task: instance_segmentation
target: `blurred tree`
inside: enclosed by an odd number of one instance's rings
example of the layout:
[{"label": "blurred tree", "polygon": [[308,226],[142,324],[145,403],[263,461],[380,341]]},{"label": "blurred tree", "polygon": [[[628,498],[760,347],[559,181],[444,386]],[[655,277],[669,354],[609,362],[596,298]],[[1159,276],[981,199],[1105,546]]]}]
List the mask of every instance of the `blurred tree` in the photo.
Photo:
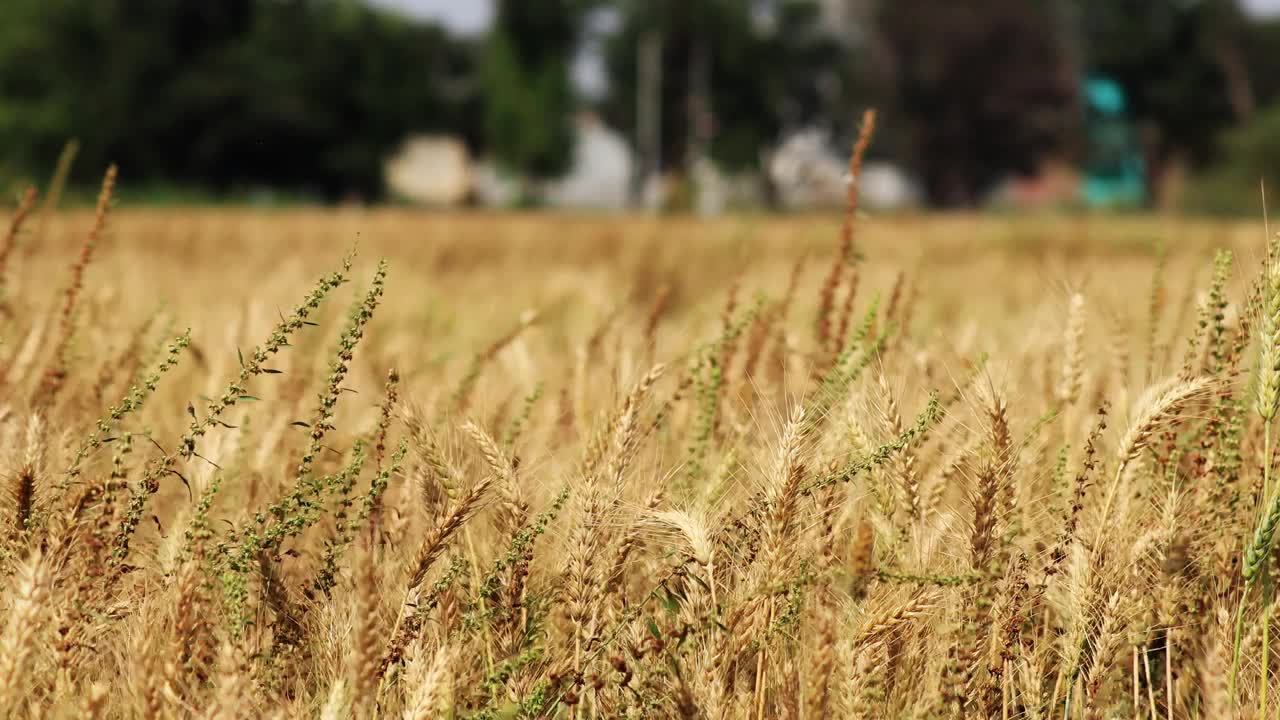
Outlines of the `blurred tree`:
[{"label": "blurred tree", "polygon": [[204,185],[220,191],[250,185],[273,185],[318,192],[332,199],[350,190],[373,195],[381,190],[381,161],[407,133],[424,130],[477,127],[478,98],[464,78],[474,64],[474,52],[439,29],[374,10],[356,0],[220,0],[210,3],[175,0],[6,0],[6,22],[0,25],[0,168],[42,177],[68,137],[81,139],[81,177],[92,177],[109,161],[119,162],[126,178],[135,183],[151,181]]},{"label": "blurred tree", "polygon": [[838,35],[822,25],[819,5],[809,0],[778,0],[771,2],[746,2],[742,0],[623,0],[617,4],[621,23],[606,50],[611,92],[605,110],[610,122],[636,137],[640,66],[638,50],[646,37],[660,52],[660,143],[664,168],[685,167],[703,151],[723,167],[734,171],[757,164],[762,150],[778,140],[784,128],[847,114],[847,108],[837,107],[849,67]]},{"label": "blurred tree", "polygon": [[1044,6],[1024,0],[973,0],[963,3],[937,3],[932,0],[885,0],[880,6],[877,25],[885,57],[880,66],[882,83],[894,96],[883,123],[907,127],[909,160],[921,176],[927,197],[933,205],[972,206],[995,183],[1007,175],[1033,173],[1044,158],[1065,148],[1076,114],[1075,95],[1078,79]]},{"label": "blurred tree", "polygon": [[1201,212],[1242,214],[1257,218],[1262,210],[1260,183],[1265,185],[1270,211],[1274,216],[1277,192],[1280,187],[1280,105],[1272,105],[1257,112],[1253,120],[1243,125],[1231,127],[1220,134],[1215,150],[1216,156],[1214,166],[1197,177],[1187,201],[1192,210]]},{"label": "blurred tree", "polygon": [[[1196,166],[1212,158],[1217,133],[1229,125],[1249,118],[1256,103],[1249,63],[1243,42],[1248,28],[1235,0],[1078,0],[1084,61],[1088,69],[1112,77],[1122,85],[1129,96],[1134,116],[1142,123],[1150,184],[1156,187],[1171,158],[1184,157]],[[1273,46],[1264,51],[1273,55]]]},{"label": "blurred tree", "polygon": [[541,176],[555,176],[568,168],[573,140],[572,116],[575,102],[569,68],[586,12],[597,3],[590,0],[499,0],[494,25],[485,50],[482,75],[485,94],[485,144],[501,164],[510,168]]},{"label": "blurred tree", "polygon": [[1251,97],[1255,106],[1260,107],[1280,101],[1280,64],[1275,49],[1280,46],[1280,19],[1272,18],[1250,22],[1243,30],[1240,44],[1232,46],[1238,49],[1242,57]]}]

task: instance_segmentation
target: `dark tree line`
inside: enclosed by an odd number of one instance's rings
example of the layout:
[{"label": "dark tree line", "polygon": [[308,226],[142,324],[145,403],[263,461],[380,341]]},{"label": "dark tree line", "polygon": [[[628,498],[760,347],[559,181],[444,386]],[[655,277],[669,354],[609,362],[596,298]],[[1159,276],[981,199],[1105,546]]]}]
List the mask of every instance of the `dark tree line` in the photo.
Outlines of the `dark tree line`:
[{"label": "dark tree line", "polygon": [[381,160],[410,129],[457,130],[476,138],[479,97],[471,79],[472,51],[436,27],[373,11],[361,3],[320,0],[91,0],[7,0],[0,29],[0,166],[12,173],[44,173],[67,138],[80,139],[79,167],[90,173],[116,160],[132,182],[159,181],[197,184],[224,191],[241,184],[268,183],[334,195],[349,190],[378,192]]},{"label": "dark tree line", "polygon": [[[1276,25],[1247,20],[1232,0],[979,0],[955,4],[921,0],[847,0],[841,22],[834,22],[811,0],[498,0],[495,27],[486,37],[466,38],[350,0],[6,0],[0,30],[0,178],[45,176],[66,140],[79,138],[82,179],[115,160],[133,183],[155,181],[227,191],[258,185],[296,188],[332,197],[353,190],[375,197],[381,190],[381,162],[409,132],[451,132],[513,171],[544,176],[563,172],[571,156],[573,111],[582,105],[570,80],[573,55],[593,13],[609,13],[615,29],[604,43],[609,92],[592,103],[625,135],[677,172],[702,155],[733,171],[758,166],[763,151],[789,129],[814,124],[828,126],[842,142],[849,138],[862,108],[873,104],[882,110],[876,153],[905,164],[920,177],[933,203],[965,206],[1008,173],[1032,172],[1045,157],[1072,157],[1080,143],[1079,81],[1087,72],[1106,72],[1127,90],[1154,172],[1175,156],[1202,167],[1222,156],[1221,131],[1249,122],[1280,95],[1280,72],[1274,72]],[[639,103],[656,100],[649,119]]]}]

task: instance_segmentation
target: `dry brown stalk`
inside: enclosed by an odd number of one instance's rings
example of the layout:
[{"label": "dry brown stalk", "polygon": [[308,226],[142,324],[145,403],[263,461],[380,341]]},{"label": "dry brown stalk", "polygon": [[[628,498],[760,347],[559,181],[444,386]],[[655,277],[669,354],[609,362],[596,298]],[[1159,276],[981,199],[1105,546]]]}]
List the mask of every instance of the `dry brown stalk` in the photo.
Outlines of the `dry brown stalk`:
[{"label": "dry brown stalk", "polygon": [[180,698],[187,697],[190,686],[199,686],[207,679],[214,663],[216,650],[209,618],[212,608],[205,593],[204,580],[198,558],[186,562],[179,571],[175,587],[175,616],[170,648],[163,669],[165,676],[166,692]]},{"label": "dry brown stalk", "polygon": [[410,590],[419,586],[424,580],[428,571],[445,550],[450,539],[459,529],[469,521],[480,508],[481,502],[496,480],[492,475],[486,475],[473,486],[457,503],[449,514],[427,534],[420,547],[413,564],[408,585]]},{"label": "dry brown stalk", "polygon": [[105,707],[109,692],[108,686],[101,682],[95,682],[89,686],[79,709],[81,717],[87,720],[95,720],[104,717]]},{"label": "dry brown stalk", "polygon": [[235,720],[249,716],[251,703],[247,695],[252,681],[250,668],[242,647],[236,643],[227,640],[220,646],[216,684],[211,703],[204,716],[206,720]]},{"label": "dry brown stalk", "polygon": [[1070,299],[1063,339],[1063,361],[1060,381],[1057,390],[1057,399],[1065,405],[1073,404],[1079,396],[1082,383],[1084,368],[1084,349],[1083,344],[1085,325],[1085,299],[1081,293],[1073,293]]},{"label": "dry brown stalk", "polygon": [[[863,158],[868,147],[875,128],[876,113],[870,109],[864,112],[862,124],[850,158],[845,211],[837,254],[833,258],[831,269],[820,291],[817,332],[818,347],[832,354],[839,352],[839,347],[833,344],[832,311],[834,307],[834,300],[846,267],[851,267],[856,257],[854,242],[854,223],[858,207],[858,186]],[[851,302],[853,288],[851,284],[849,296]]]},{"label": "dry brown stalk", "polygon": [[9,226],[3,238],[0,242],[0,287],[3,286],[9,260],[15,248],[24,223],[35,204],[38,194],[36,188],[30,187],[23,193],[18,205],[10,219]]},{"label": "dry brown stalk", "polygon": [[1086,719],[1102,718],[1101,709],[1097,702],[1102,683],[1118,649],[1124,638],[1123,633],[1124,624],[1120,609],[1121,599],[1120,593],[1114,592],[1100,609],[1101,616],[1098,629],[1093,641],[1090,661],[1083,674],[1085,693],[1083,704]]},{"label": "dry brown stalk", "polygon": [[648,361],[652,362],[653,355],[657,348],[657,334],[659,325],[667,309],[672,287],[668,284],[663,284],[657,290],[645,324],[644,334],[647,357]]},{"label": "dry brown stalk", "polygon": [[489,433],[472,421],[467,421],[461,426],[463,431],[479,449],[488,469],[494,480],[494,487],[501,501],[499,511],[495,516],[497,527],[504,535],[516,532],[525,523],[528,513],[528,504],[517,481],[515,461],[507,455]]},{"label": "dry brown stalk", "polygon": [[936,604],[936,597],[926,592],[918,592],[906,600],[878,613],[870,615],[864,619],[854,633],[853,638],[855,647],[867,645],[871,643],[883,641],[889,636],[911,621],[927,614]]},{"label": "dry brown stalk", "polygon": [[831,343],[831,353],[838,353],[844,348],[847,340],[860,281],[860,273],[857,265],[853,265],[849,269],[845,284],[846,288],[839,312],[839,319]]},{"label": "dry brown stalk", "polygon": [[1215,388],[1215,379],[1208,377],[1201,377],[1188,380],[1174,377],[1150,389],[1139,404],[1141,410],[1120,441],[1117,454],[1117,467],[1109,488],[1099,522],[1100,535],[1107,526],[1111,510],[1124,479],[1126,470],[1151,444],[1159,431],[1177,420],[1180,412],[1191,402],[1206,398]]},{"label": "dry brown stalk", "polygon": [[[922,517],[922,506],[919,475],[915,468],[915,456],[909,446],[894,455],[888,464],[897,484],[897,511],[903,519],[903,532],[909,532]],[[882,399],[881,406],[881,425],[885,438],[895,438],[901,435],[905,429],[893,390],[882,373],[878,378],[878,392]]]},{"label": "dry brown stalk", "polygon": [[379,638],[377,613],[379,593],[376,580],[374,556],[366,549],[354,559],[355,585],[353,589],[353,613],[354,625],[347,668],[348,680],[353,696],[353,705],[356,715],[362,717],[375,717],[378,704],[377,694],[379,678],[377,671],[379,658],[377,649]]},{"label": "dry brown stalk", "polygon": [[38,549],[19,566],[16,581],[12,588],[8,619],[0,639],[0,708],[20,708],[28,696],[30,665],[49,617],[48,599],[52,590],[53,570],[50,559]]},{"label": "dry brown stalk", "polygon": [[[432,655],[428,655],[420,648],[406,670],[409,696],[407,700],[403,716],[404,720],[429,720],[440,717],[446,716],[451,704],[452,687],[451,668],[455,659],[454,654],[448,647],[441,647]],[[429,663],[427,657],[431,658]]]},{"label": "dry brown stalk", "polygon": [[71,267],[71,279],[65,291],[60,313],[60,328],[52,359],[32,404],[43,407],[51,404],[64,384],[67,372],[67,355],[74,330],[75,315],[79,299],[83,289],[83,278],[101,236],[105,231],[107,218],[117,177],[116,165],[111,165],[104,177],[98,198],[93,222],[78,257]]},{"label": "dry brown stalk", "polygon": [[[794,297],[821,288],[829,267],[806,279],[797,256],[826,218],[752,217],[750,256],[735,251],[743,221],[652,218],[654,237],[631,245],[614,218],[423,214],[371,209],[363,212],[109,211],[112,259],[99,236],[81,277],[65,380],[50,406],[32,407],[58,344],[65,298],[14,276],[16,258],[31,248],[29,268],[67,267],[81,249],[89,214],[51,214],[44,243],[20,241],[10,261],[0,349],[0,565],[0,717],[205,718],[375,717],[742,718],[1161,718],[1252,717],[1275,665],[1265,617],[1279,605],[1263,592],[1268,542],[1253,543],[1263,512],[1256,505],[1279,461],[1258,406],[1269,408],[1261,287],[1217,277],[1199,314],[1178,327],[1176,306],[1196,307],[1199,289],[1169,282],[1169,312],[1156,314],[1154,362],[1197,335],[1188,367],[1206,376],[1156,381],[1145,399],[1126,385],[1146,333],[1126,309],[1149,301],[1143,259],[1111,236],[1170,228],[1081,216],[1061,234],[1054,219],[876,216],[843,248],[823,347]],[[392,288],[355,354],[339,353],[340,382],[324,371],[342,310],[308,304],[300,320],[276,325],[274,305],[310,275],[315,250],[343,241],[355,223],[373,248],[420,277]],[[859,334],[855,283],[885,291],[871,354],[850,357],[844,393],[816,418],[799,413],[831,348]],[[1243,234],[1177,223],[1179,242],[1166,261],[1173,278],[1191,277],[1215,232],[1234,245]],[[202,350],[157,384],[151,374],[178,319]],[[1088,278],[1088,299],[1043,292],[1059,255],[1071,255],[1068,276]],[[547,308],[538,333],[485,325],[525,307]],[[227,263],[266,271],[253,293],[240,294]],[[909,411],[937,393],[948,413],[916,422]],[[534,406],[528,390],[543,379],[561,407]],[[497,337],[471,359],[456,353],[479,337]],[[270,353],[245,344],[274,327]],[[323,567],[329,593],[304,593]],[[727,317],[739,345],[720,345]],[[346,270],[318,290],[339,292]],[[113,275],[90,281],[101,259]]]},{"label": "dry brown stalk", "polygon": [[835,630],[837,623],[834,611],[823,603],[816,612],[819,632],[806,675],[808,685],[806,716],[813,718],[821,718],[831,716],[831,688],[836,660],[836,643]]}]

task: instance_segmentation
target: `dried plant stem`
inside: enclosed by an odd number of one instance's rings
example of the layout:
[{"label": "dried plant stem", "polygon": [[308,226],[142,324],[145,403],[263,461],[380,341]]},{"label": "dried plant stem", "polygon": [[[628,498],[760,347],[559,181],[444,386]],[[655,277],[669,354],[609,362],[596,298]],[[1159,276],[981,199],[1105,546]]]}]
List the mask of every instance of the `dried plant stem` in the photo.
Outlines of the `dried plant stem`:
[{"label": "dried plant stem", "polygon": [[18,206],[10,220],[9,226],[4,237],[0,242],[0,287],[3,287],[4,281],[9,259],[17,245],[17,240],[23,225],[34,205],[37,198],[37,190],[32,186],[24,192]]},{"label": "dried plant stem", "polygon": [[0,640],[0,708],[15,708],[20,706],[29,689],[26,678],[30,659],[37,649],[37,641],[48,612],[47,598],[51,590],[51,569],[49,559],[38,551],[22,565],[20,578],[15,588],[13,604],[8,614],[8,621]]},{"label": "dried plant stem", "polygon": [[[1260,661],[1259,708],[1259,718],[1265,718],[1267,706],[1269,657],[1269,645],[1271,605],[1269,601],[1269,563],[1264,562],[1262,569],[1262,595],[1263,613],[1261,621],[1262,625],[1262,653]],[[1274,491],[1271,480],[1271,466],[1272,420],[1269,416],[1264,422],[1263,485],[1263,499],[1269,499]],[[1264,512],[1270,503],[1264,501],[1262,504]],[[1267,519],[1263,518],[1261,522],[1265,524]]]},{"label": "dried plant stem", "polygon": [[116,165],[111,165],[104,176],[98,198],[94,220],[77,259],[71,267],[72,277],[65,291],[61,309],[59,337],[49,366],[46,371],[34,402],[43,407],[52,403],[65,381],[67,371],[68,353],[74,329],[76,309],[83,289],[84,274],[91,261],[100,237],[105,230],[117,176]]},{"label": "dried plant stem", "polygon": [[[755,699],[754,703],[756,720],[764,720],[765,698],[766,667],[768,659],[767,650],[767,644],[762,642],[757,654],[757,662],[755,684]],[[764,627],[769,628],[773,622],[774,605],[771,598],[767,604]]]},{"label": "dried plant stem", "polygon": [[1116,470],[1111,482],[1098,523],[1100,540],[1110,518],[1110,513],[1131,462],[1139,458],[1142,452],[1151,445],[1158,431],[1175,419],[1180,411],[1188,402],[1203,395],[1213,387],[1212,379],[1203,377],[1190,380],[1183,380],[1175,377],[1149,391],[1149,398],[1143,409],[1120,442]]}]

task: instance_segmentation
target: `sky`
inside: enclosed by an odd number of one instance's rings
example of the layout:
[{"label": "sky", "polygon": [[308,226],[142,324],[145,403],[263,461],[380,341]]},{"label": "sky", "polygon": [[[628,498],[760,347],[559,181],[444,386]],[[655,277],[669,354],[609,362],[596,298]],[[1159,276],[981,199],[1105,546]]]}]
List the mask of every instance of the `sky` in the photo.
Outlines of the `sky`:
[{"label": "sky", "polygon": [[[416,16],[437,20],[455,32],[472,34],[481,32],[487,27],[493,16],[493,0],[369,0],[374,4],[403,10]],[[1245,10],[1257,16],[1273,16],[1280,15],[1280,0],[1238,0]]]},{"label": "sky", "polygon": [[[1261,16],[1274,16],[1280,14],[1280,0],[1241,0],[1240,4],[1250,13]],[[458,0],[463,4],[470,0]],[[441,2],[447,2],[447,0],[441,0]]]},{"label": "sky", "polygon": [[[374,5],[403,11],[416,17],[437,21],[453,32],[460,34],[478,34],[486,29],[492,20],[494,12],[493,0],[368,0]],[[582,95],[589,98],[600,98],[607,89],[607,82],[604,61],[599,44],[589,40],[578,52],[572,67],[572,75],[575,86]]]},{"label": "sky", "polygon": [[493,19],[493,0],[369,0],[374,5],[402,10],[415,16],[439,21],[452,31],[462,34],[475,34],[483,31]]},{"label": "sky", "polygon": [[[454,33],[472,35],[484,32],[492,21],[494,13],[494,0],[368,0],[371,4],[401,11],[413,16],[438,22]],[[578,50],[572,68],[573,80],[576,88],[584,97],[597,98],[602,96],[608,88],[603,58],[599,43],[590,41]],[[1236,0],[1244,10],[1255,17],[1280,17],[1280,0]],[[1185,0],[1190,3],[1199,0]]]}]

